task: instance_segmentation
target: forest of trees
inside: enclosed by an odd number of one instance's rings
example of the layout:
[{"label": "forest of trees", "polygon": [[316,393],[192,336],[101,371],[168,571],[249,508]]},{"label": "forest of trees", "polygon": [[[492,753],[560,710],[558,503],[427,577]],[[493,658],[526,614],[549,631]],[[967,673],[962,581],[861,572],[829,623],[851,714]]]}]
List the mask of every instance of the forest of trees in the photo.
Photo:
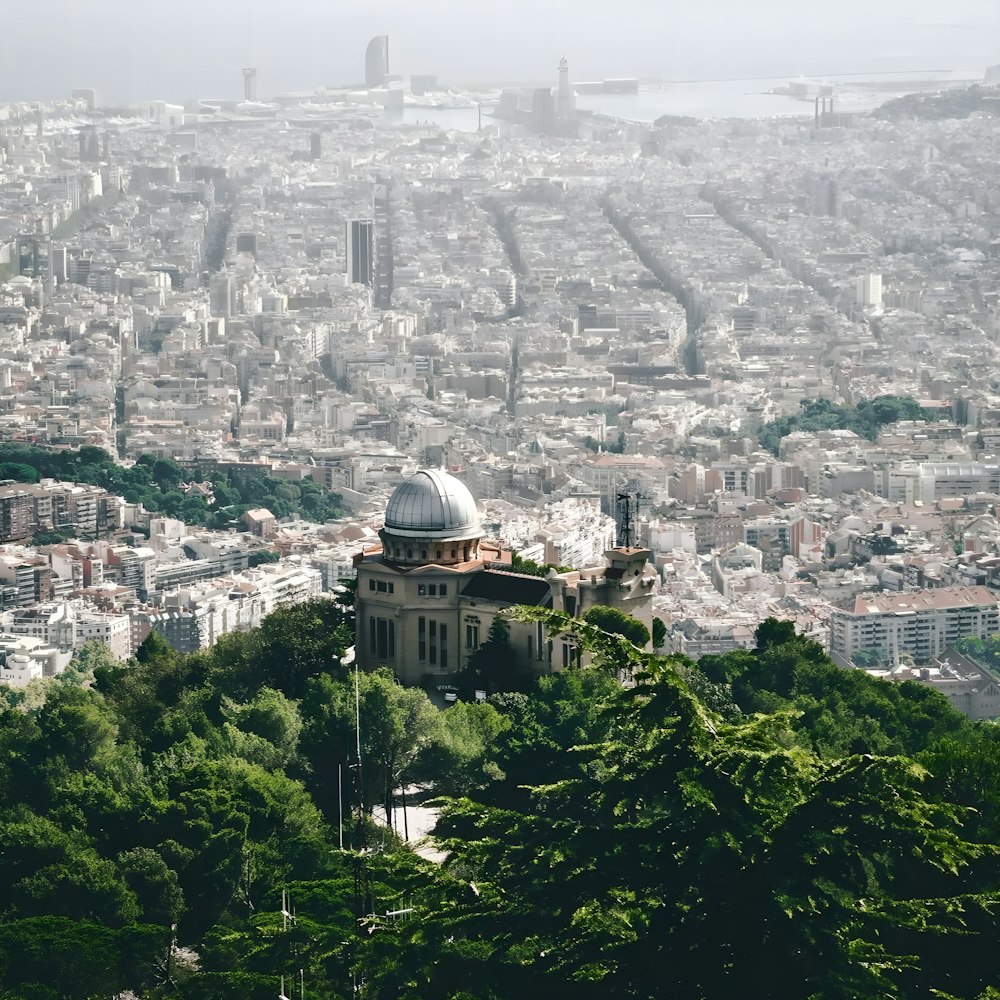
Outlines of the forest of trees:
[{"label": "forest of trees", "polygon": [[99,486],[134,503],[141,503],[151,512],[180,519],[189,524],[221,529],[229,527],[248,509],[265,507],[277,517],[295,515],[321,524],[344,514],[340,496],[311,481],[291,482],[265,474],[252,474],[231,470],[211,474],[207,479],[212,483],[214,499],[210,504],[202,496],[184,494],[178,487],[193,477],[172,459],[158,459],[151,455],[142,455],[132,467],[121,466],[104,449],[88,446],[75,450],[57,450],[5,442],[0,445],[0,479],[34,484],[41,478],[51,478]]},{"label": "forest of trees", "polygon": [[902,420],[933,420],[933,416],[911,397],[883,396],[853,405],[836,403],[826,399],[801,400],[799,413],[779,418],[762,426],[758,434],[761,445],[777,456],[781,438],[795,431],[851,430],[862,437],[874,440],[882,426]]},{"label": "forest of trees", "polygon": [[[132,992],[145,1000],[273,1000],[285,975],[287,996],[298,996],[299,969],[309,998],[705,998],[978,998],[1000,984],[995,947],[1000,903],[1000,736],[995,726],[969,723],[929,688],[909,682],[896,685],[836,667],[789,623],[769,619],[758,629],[756,649],[693,661],[643,652],[626,636],[543,609],[516,609],[515,617],[541,619],[551,633],[572,630],[594,662],[537,679],[528,689],[437,709],[420,689],[403,689],[386,673],[355,674],[344,656],[352,641],[351,610],[329,600],[279,610],[254,632],[229,635],[210,651],[180,656],[153,634],[130,664],[119,665],[90,645],[71,671],[0,705],[0,998],[87,999]],[[439,797],[444,864],[423,861],[377,820],[403,785],[426,783]],[[355,701],[360,709],[362,821],[350,819],[355,793]],[[635,684],[619,684],[622,661],[628,661]],[[283,892],[296,912],[292,922],[281,914]]]}]

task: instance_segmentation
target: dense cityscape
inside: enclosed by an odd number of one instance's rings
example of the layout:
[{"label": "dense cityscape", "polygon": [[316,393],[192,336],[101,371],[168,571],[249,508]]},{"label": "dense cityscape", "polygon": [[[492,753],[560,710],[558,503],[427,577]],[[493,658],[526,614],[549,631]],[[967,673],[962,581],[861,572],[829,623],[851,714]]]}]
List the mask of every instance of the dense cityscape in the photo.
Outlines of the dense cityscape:
[{"label": "dense cityscape", "polygon": [[[791,82],[765,96],[800,107],[771,117],[619,116],[585,98],[649,93],[645,80],[576,81],[555,52],[550,85],[448,88],[432,76],[394,77],[387,35],[364,51],[364,85],[261,96],[257,68],[234,69],[233,97],[182,104],[163,99],[111,108],[86,88],[56,102],[0,104],[0,706],[0,784],[10,822],[0,823],[0,883],[20,899],[0,920],[5,996],[215,998],[272,996],[505,997],[520,995],[751,997],[997,996],[997,961],[937,954],[960,920],[942,901],[987,894],[961,925],[979,949],[995,930],[995,848],[1000,826],[991,720],[1000,716],[1000,65],[974,81]],[[670,848],[679,883],[698,880],[704,927],[654,912],[648,877],[666,863],[604,844],[594,831],[628,826],[641,843],[684,836],[705,854]],[[756,851],[778,910],[812,928],[850,910],[837,929],[745,931],[723,901],[730,883],[763,892],[710,833],[729,821],[735,853]],[[407,842],[406,795],[450,795],[429,865],[386,849],[386,835]],[[571,893],[592,862],[609,881],[564,912],[528,881],[533,856]],[[10,923],[64,918],[102,929],[100,971],[74,967],[66,929]],[[812,872],[822,889],[778,886],[782,858],[829,867],[858,842],[857,870]],[[363,712],[399,712],[400,732],[382,748],[362,743]],[[863,913],[869,889],[896,921],[882,939]],[[674,760],[651,812],[639,775]],[[546,830],[514,823],[537,784]],[[42,890],[39,874],[72,863],[91,874]],[[554,847],[563,807],[591,816],[564,841]],[[882,818],[833,810],[834,784]],[[52,983],[26,940],[66,963]],[[830,819],[844,843],[823,843],[808,807]],[[74,787],[92,769],[116,806]],[[790,955],[787,985],[777,988],[763,966]],[[648,752],[627,779],[616,774],[638,739]],[[37,774],[28,749],[66,740]],[[893,936],[920,925],[920,963]],[[374,921],[354,946],[351,906]],[[104,826],[121,812],[124,829],[113,851]],[[425,954],[431,942],[453,963],[447,973]]]},{"label": "dense cityscape", "polygon": [[[254,626],[275,605],[333,591],[355,575],[354,555],[375,544],[390,491],[422,467],[456,474],[480,503],[489,537],[528,560],[580,570],[599,565],[620,532],[621,497],[638,502],[632,544],[647,549],[658,580],[640,616],[666,624],[662,650],[696,655],[748,646],[759,621],[777,614],[848,662],[857,651],[887,669],[930,668],[921,675],[969,701],[967,662],[942,659],[956,638],[994,630],[999,582],[996,348],[1000,320],[994,167],[997,137],[990,111],[959,118],[841,112],[819,91],[802,118],[636,124],[574,109],[577,95],[564,59],[555,88],[504,89],[473,133],[419,125],[386,127],[374,102],[427,101],[434,79],[389,86],[387,38],[377,38],[367,52],[370,91],[288,94],[258,102],[255,70],[244,71],[244,100],[187,109],[164,102],[104,111],[88,90],[57,106],[8,106],[4,119],[2,424],[9,482],[0,493],[6,684],[53,673],[87,639],[101,635],[126,659],[154,627],[183,653],[206,647],[226,631]],[[123,496],[98,475],[83,483],[10,471],[39,448],[98,448],[128,467],[145,456],[176,464],[152,477],[176,502]],[[916,401],[854,429],[846,411],[882,396]],[[323,518],[298,504],[302,483],[336,495]],[[1000,715],[1000,692],[990,702],[969,711]],[[906,629],[886,629],[902,609],[911,611]],[[229,478],[260,487],[237,497]],[[476,96],[437,91],[439,102]]]}]

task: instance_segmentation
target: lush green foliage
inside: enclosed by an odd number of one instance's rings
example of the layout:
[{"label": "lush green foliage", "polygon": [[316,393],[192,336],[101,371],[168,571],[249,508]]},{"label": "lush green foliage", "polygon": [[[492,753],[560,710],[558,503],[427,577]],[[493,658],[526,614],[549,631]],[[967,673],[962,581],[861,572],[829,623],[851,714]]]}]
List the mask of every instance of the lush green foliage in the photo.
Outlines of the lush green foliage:
[{"label": "lush green foliage", "polygon": [[[257,631],[229,635],[209,652],[180,656],[153,632],[130,664],[119,664],[97,643],[86,645],[67,674],[0,708],[0,997],[106,997],[130,988],[150,997],[274,997],[278,975],[306,969],[311,996],[340,997],[358,961],[354,854],[337,850],[341,819],[346,846],[367,843],[368,896],[384,910],[419,877],[421,894],[438,891],[425,863],[398,848],[396,838],[369,818],[391,808],[402,785],[437,777],[440,790],[463,794],[499,779],[492,745],[508,723],[493,706],[461,704],[440,713],[421,690],[402,689],[388,673],[354,675],[343,656],[353,641],[352,615],[341,604],[319,601],[278,610]],[[278,911],[283,887],[288,887],[302,915],[287,935]],[[196,947],[203,972],[195,974],[171,948],[173,925],[181,944]],[[356,696],[360,710],[361,783],[356,777]],[[367,819],[352,822],[352,806],[360,801]]]},{"label": "lush green foliage", "polygon": [[663,620],[658,617],[654,617],[652,623],[652,641],[654,650],[662,647],[666,638],[667,628]]},{"label": "lush green foliage", "polygon": [[278,517],[295,515],[321,523],[343,515],[339,496],[310,481],[294,483],[265,474],[250,474],[232,470],[210,475],[214,498],[210,504],[201,495],[187,495],[178,488],[192,477],[173,460],[143,454],[131,468],[121,466],[103,449],[86,445],[78,450],[54,450],[7,442],[0,445],[0,478],[35,484],[41,477],[97,485],[124,497],[129,503],[142,503],[148,511],[184,520],[188,524],[224,528],[235,522],[247,509],[265,507]]},{"label": "lush green foliage", "polygon": [[959,640],[954,644],[957,650],[974,660],[994,673],[1000,673],[1000,635],[993,635],[984,639],[969,637]]},{"label": "lush green foliage", "polygon": [[[686,662],[636,653],[637,685],[607,690],[592,727],[552,768],[541,762],[519,800],[497,801],[495,787],[450,805],[442,822],[456,868],[475,883],[476,895],[423,923],[419,933],[444,949],[424,964],[406,996],[501,997],[542,994],[605,997],[909,997],[942,987],[971,999],[998,978],[995,958],[984,952],[997,928],[996,813],[970,824],[977,779],[993,765],[992,757],[966,778],[962,771],[983,741],[993,748],[993,737],[952,714],[940,697],[914,686],[895,687],[835,668],[814,645],[771,621],[760,632],[757,651],[717,658],[710,666],[719,683],[762,713],[723,719],[707,708],[681,677],[698,669]],[[880,735],[882,754],[834,750],[827,732],[814,733],[802,705],[848,720],[856,709]],[[551,628],[572,630],[603,663],[617,664],[623,641],[537,610]],[[538,716],[515,721],[504,737],[532,727]],[[419,958],[410,935],[407,955]]]},{"label": "lush green foliage", "polygon": [[611,634],[622,635],[635,645],[642,648],[650,641],[650,632],[643,623],[634,617],[623,612],[617,608],[599,605],[588,610],[583,617],[583,621],[596,626],[600,629]]},{"label": "lush green foliage", "polygon": [[825,399],[801,401],[801,413],[780,418],[764,425],[757,434],[761,445],[777,456],[781,439],[790,433],[798,431],[813,432],[828,430],[850,430],[873,441],[884,425],[903,420],[931,420],[936,419],[910,397],[886,396],[861,402],[856,406],[835,403]]},{"label": "lush green foliage", "polygon": [[[988,996],[1000,979],[995,953],[1000,897],[1000,740],[996,728],[969,724],[927,687],[879,682],[858,671],[841,671],[787,623],[769,619],[758,629],[756,649],[692,661],[643,652],[624,635],[547,610],[520,609],[515,619],[542,620],[551,633],[572,632],[594,664],[540,678],[522,692],[496,691],[485,705],[462,702],[439,712],[419,690],[403,690],[386,673],[354,674],[344,655],[352,637],[349,612],[330,601],[277,611],[260,629],[193,656],[176,655],[154,633],[127,667],[87,647],[71,677],[0,713],[0,998],[90,999],[132,990],[148,1000],[269,1000],[302,969],[307,997],[499,1000],[514,997],[830,999]],[[394,804],[398,787],[420,781],[449,796],[438,829],[450,854],[444,866],[426,864],[373,820]],[[281,915],[282,891],[289,893],[294,921]],[[351,822],[351,804],[360,799],[367,819]],[[618,683],[624,662],[636,683]]]},{"label": "lush green foliage", "polygon": [[515,571],[522,574],[546,578],[553,569],[558,573],[572,572],[572,567],[549,563],[538,563],[537,561],[521,557],[516,551],[512,556],[511,568]]},{"label": "lush green foliage", "polygon": [[492,621],[486,638],[479,647],[470,654],[466,667],[459,675],[460,684],[467,697],[474,690],[481,689],[491,693],[526,690],[531,687],[532,679],[528,666],[521,661],[510,641],[510,626],[504,616],[498,614]]}]

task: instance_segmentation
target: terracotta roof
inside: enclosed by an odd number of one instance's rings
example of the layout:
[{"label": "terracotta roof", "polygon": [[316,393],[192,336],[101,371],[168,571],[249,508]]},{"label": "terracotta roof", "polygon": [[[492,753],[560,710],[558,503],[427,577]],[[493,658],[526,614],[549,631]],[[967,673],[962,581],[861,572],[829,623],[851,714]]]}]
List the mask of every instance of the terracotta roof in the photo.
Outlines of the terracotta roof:
[{"label": "terracotta roof", "polygon": [[997,607],[997,600],[985,586],[944,588],[907,593],[863,595],[856,598],[852,613],[856,615],[875,613],[890,613],[895,614],[914,613],[927,610],[938,610],[981,605]]}]

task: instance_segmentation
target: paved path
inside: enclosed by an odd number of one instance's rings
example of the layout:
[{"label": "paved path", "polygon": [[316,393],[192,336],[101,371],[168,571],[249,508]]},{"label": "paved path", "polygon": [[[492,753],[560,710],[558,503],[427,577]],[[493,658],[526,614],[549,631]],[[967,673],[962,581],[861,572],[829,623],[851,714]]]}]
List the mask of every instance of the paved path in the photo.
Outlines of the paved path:
[{"label": "paved path", "polygon": [[[437,864],[442,863],[447,854],[438,848],[431,834],[440,813],[440,809],[413,803],[413,797],[426,790],[410,786],[406,789],[407,805],[405,812],[405,822],[401,796],[396,798],[392,818],[392,827],[399,836],[407,841],[418,855]],[[379,818],[379,810],[375,809],[374,815]]]}]

